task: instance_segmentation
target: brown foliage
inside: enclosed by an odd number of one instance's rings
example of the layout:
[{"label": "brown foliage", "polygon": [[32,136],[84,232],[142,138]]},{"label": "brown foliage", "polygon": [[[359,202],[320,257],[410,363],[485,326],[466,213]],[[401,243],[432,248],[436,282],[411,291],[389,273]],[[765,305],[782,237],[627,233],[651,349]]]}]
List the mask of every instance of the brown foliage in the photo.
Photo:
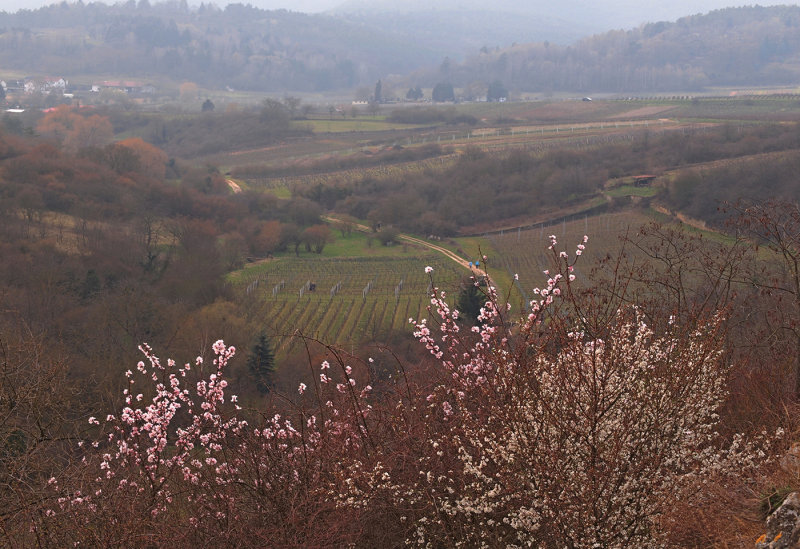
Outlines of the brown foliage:
[{"label": "brown foliage", "polygon": [[82,116],[65,104],[54,109],[43,117],[36,126],[37,132],[62,144],[67,151],[75,152],[83,148],[101,146],[108,142],[113,135],[113,129],[107,117],[96,115]]},{"label": "brown foliage", "polygon": [[76,387],[69,378],[67,365],[55,355],[54,350],[43,345],[40,337],[35,335],[24,326],[19,331],[5,310],[0,323],[0,539],[13,543],[15,531],[47,497],[45,486],[51,476],[60,474],[74,452],[77,442],[76,420],[85,412],[86,406],[80,402]]},{"label": "brown foliage", "polygon": [[249,240],[250,244],[250,249],[253,254],[263,257],[278,251],[280,249],[282,240],[282,224],[276,220],[272,220],[261,223],[254,236]]},{"label": "brown foliage", "polygon": [[329,226],[318,224],[305,229],[302,234],[302,239],[306,246],[306,250],[310,252],[313,248],[314,253],[321,254],[326,244],[332,240],[331,230]]},{"label": "brown foliage", "polygon": [[160,149],[144,141],[140,138],[129,138],[117,142],[116,145],[131,149],[139,161],[139,170],[148,176],[160,181],[164,178],[166,169],[167,155]]}]

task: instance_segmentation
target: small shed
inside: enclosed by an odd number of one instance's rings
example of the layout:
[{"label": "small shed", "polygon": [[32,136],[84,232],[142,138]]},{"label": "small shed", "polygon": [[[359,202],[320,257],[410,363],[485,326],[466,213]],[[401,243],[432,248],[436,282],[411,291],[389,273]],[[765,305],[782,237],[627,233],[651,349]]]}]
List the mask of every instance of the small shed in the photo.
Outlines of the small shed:
[{"label": "small shed", "polygon": [[646,187],[650,186],[657,176],[655,175],[644,174],[635,176],[633,177],[635,187]]}]

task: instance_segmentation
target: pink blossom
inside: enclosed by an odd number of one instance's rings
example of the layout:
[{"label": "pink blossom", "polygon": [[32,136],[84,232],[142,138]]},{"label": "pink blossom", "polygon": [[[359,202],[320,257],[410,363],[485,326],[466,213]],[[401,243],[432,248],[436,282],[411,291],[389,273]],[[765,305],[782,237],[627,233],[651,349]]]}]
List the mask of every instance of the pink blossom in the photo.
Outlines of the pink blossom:
[{"label": "pink blossom", "polygon": [[453,412],[452,413],[452,408],[449,402],[445,401],[442,404],[442,408],[444,412],[445,416],[451,416]]}]

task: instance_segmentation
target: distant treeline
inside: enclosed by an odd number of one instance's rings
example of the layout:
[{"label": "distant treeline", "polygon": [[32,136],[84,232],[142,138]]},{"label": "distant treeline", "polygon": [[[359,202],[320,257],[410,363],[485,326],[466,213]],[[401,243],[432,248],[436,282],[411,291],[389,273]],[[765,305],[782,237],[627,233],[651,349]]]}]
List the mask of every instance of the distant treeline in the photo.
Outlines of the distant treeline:
[{"label": "distant treeline", "polygon": [[740,200],[749,203],[759,202],[766,197],[782,199],[800,200],[800,191],[797,184],[797,175],[800,171],[800,151],[795,150],[764,158],[753,159],[749,161],[733,162],[729,165],[699,169],[688,169],[677,175],[670,185],[666,201],[672,209],[683,212],[694,218],[719,226],[728,218],[725,206],[733,206]]}]

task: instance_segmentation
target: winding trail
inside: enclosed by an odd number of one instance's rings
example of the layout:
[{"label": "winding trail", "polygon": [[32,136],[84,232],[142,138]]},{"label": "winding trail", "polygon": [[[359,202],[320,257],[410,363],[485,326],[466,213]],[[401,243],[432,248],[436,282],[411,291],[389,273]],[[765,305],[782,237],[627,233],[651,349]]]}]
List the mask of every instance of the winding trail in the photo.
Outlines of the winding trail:
[{"label": "winding trail", "polygon": [[[426,241],[422,239],[401,233],[398,235],[398,239],[409,243],[425,247],[441,254],[460,265],[464,268],[470,270],[473,274],[487,276],[483,271],[476,270],[468,261],[464,259],[454,252],[443,247]],[[352,224],[359,232],[371,233],[372,229],[365,225],[357,223]],[[323,219],[330,222],[342,222],[339,219],[332,216],[323,216]],[[491,279],[488,280],[491,284]]]},{"label": "winding trail", "polygon": [[237,194],[242,192],[241,188],[234,180],[230,179],[226,179],[226,182],[229,187],[234,194]]}]

